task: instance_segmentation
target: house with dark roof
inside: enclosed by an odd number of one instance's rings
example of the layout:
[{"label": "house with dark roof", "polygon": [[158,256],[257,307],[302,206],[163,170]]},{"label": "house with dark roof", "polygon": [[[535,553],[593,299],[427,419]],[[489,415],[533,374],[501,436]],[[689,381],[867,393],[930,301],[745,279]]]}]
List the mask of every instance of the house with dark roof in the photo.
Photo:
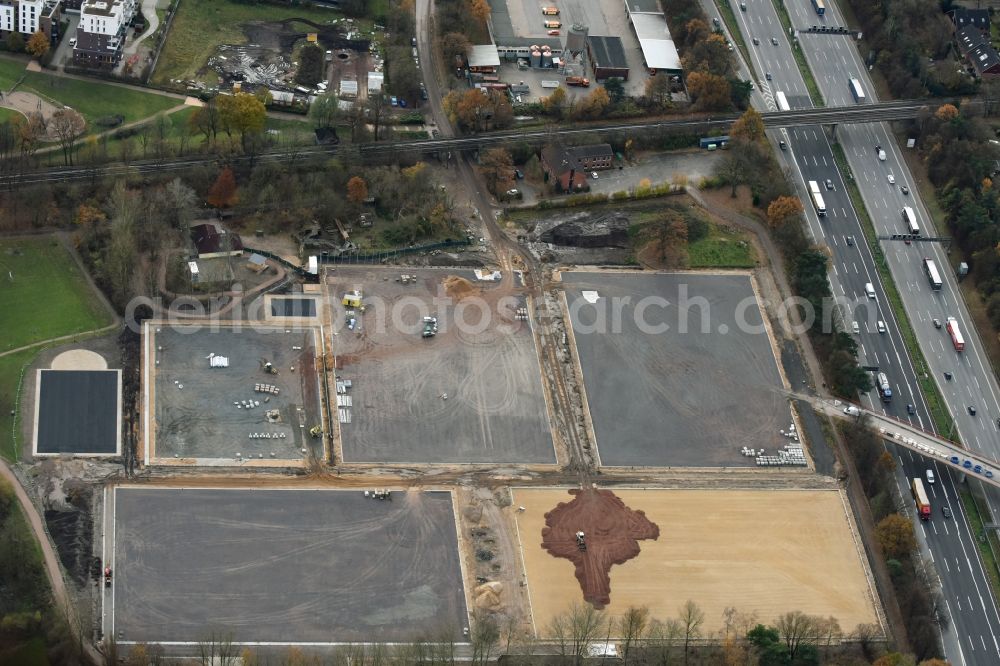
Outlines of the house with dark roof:
[{"label": "house with dark roof", "polygon": [[974,26],[982,32],[989,34],[990,30],[990,18],[988,9],[972,9],[959,7],[954,9],[950,12],[951,18],[957,31],[968,26]]},{"label": "house with dark roof", "polygon": [[612,168],[614,156],[613,150],[609,144],[595,144],[593,145],[572,147],[568,148],[560,146],[546,146],[541,153],[541,163],[548,181],[554,183],[559,192],[588,190],[587,174],[592,171]]},{"label": "house with dark roof", "polygon": [[191,240],[197,252],[199,260],[217,257],[236,256],[242,254],[244,247],[240,235],[233,233],[229,233],[215,225],[207,223],[191,227],[189,231]]},{"label": "house with dark roof", "polygon": [[959,50],[968,62],[979,76],[1000,74],[1000,55],[990,42],[989,36],[983,33],[974,25],[967,25],[956,32],[956,40]]},{"label": "house with dark roof", "polygon": [[629,74],[629,68],[626,58],[622,38],[615,36],[588,36],[587,41],[587,50],[596,81],[616,77],[627,81]]}]

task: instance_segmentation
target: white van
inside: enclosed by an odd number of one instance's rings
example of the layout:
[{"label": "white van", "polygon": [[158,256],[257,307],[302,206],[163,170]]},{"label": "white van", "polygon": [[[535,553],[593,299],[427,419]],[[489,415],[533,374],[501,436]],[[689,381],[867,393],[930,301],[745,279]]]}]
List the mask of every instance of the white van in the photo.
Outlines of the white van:
[{"label": "white van", "polygon": [[872,283],[866,283],[865,288],[865,293],[869,299],[876,299],[876,293]]},{"label": "white van", "polygon": [[857,321],[853,321],[852,324],[852,332],[856,335],[860,334],[860,329],[859,325]]},{"label": "white van", "polygon": [[926,479],[929,484],[933,485],[935,482],[935,476],[933,470],[927,469],[925,473]]}]

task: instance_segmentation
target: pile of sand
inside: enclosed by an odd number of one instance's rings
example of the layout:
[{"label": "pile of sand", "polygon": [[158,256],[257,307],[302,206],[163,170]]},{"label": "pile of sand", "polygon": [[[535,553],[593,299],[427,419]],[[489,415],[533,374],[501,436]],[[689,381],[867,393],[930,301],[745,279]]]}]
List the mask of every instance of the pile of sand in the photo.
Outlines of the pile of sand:
[{"label": "pile of sand", "polygon": [[502,583],[493,581],[479,585],[475,588],[473,593],[475,606],[485,610],[499,610],[502,605],[500,598],[503,588]]},{"label": "pile of sand", "polygon": [[479,294],[479,289],[468,280],[458,276],[448,276],[442,281],[447,295],[456,301],[459,301],[465,298]]}]

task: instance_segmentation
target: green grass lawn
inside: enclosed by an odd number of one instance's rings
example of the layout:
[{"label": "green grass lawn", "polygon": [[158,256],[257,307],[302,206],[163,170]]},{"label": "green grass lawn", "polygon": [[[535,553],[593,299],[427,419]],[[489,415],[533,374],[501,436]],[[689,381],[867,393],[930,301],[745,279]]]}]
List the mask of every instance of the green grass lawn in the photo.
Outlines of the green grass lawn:
[{"label": "green grass lawn", "polygon": [[18,89],[37,93],[46,98],[70,107],[84,115],[90,125],[90,131],[97,131],[101,128],[93,127],[93,121],[98,118],[111,115],[122,115],[125,123],[137,121],[154,115],[165,110],[182,104],[182,100],[157,94],[149,93],[91,80],[81,80],[59,77],[43,72],[26,72],[24,81]]},{"label": "green grass lawn", "polygon": [[0,241],[0,329],[3,333],[0,343],[0,352],[56,337],[93,330],[109,324],[110,318],[72,258],[55,238],[42,236],[25,239]]},{"label": "green grass lawn", "polygon": [[340,15],[329,10],[307,7],[286,7],[268,4],[254,4],[238,3],[231,0],[196,0],[181,3],[174,20],[152,79],[153,83],[162,84],[167,83],[172,79],[192,79],[220,44],[242,44],[248,41],[241,27],[245,24],[254,21],[271,21],[292,18],[303,18],[319,23],[325,23]]},{"label": "green grass lawn", "polygon": [[26,61],[0,57],[0,90],[6,91],[10,89],[13,85],[25,72]]},{"label": "green grass lawn", "polygon": [[0,123],[11,121],[16,118],[24,116],[20,112],[5,108],[0,107]]},{"label": "green grass lawn", "polygon": [[[0,456],[9,461],[15,461],[18,457],[17,450],[23,442],[18,441],[15,445],[13,430],[15,417],[10,414],[15,408],[17,392],[23,368],[32,361],[39,352],[39,348],[33,348],[22,352],[0,356]],[[20,441],[20,430],[17,436]]]},{"label": "green grass lawn", "polygon": [[754,268],[757,263],[756,253],[753,247],[747,240],[747,235],[740,233],[729,233],[713,226],[708,236],[689,245],[689,264],[691,268]]}]

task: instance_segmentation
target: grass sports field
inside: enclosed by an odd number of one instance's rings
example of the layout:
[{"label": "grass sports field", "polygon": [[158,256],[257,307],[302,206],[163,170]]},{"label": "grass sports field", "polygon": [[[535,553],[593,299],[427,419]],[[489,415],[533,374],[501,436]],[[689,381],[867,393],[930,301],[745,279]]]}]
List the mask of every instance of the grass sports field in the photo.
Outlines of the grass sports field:
[{"label": "grass sports field", "polygon": [[[857,545],[840,491],[761,490],[613,490],[631,509],[644,511],[647,518],[659,526],[659,539],[639,541],[640,555],[610,569],[610,603],[605,612],[617,617],[630,606],[648,606],[651,616],[662,621],[676,617],[679,606],[692,599],[705,612],[704,636],[723,628],[723,610],[731,606],[742,612],[756,611],[761,622],[770,623],[786,612],[799,610],[811,615],[834,616],[846,631],[860,623],[878,622],[865,563]],[[540,547],[545,513],[572,498],[565,489],[514,489],[513,507],[524,506],[525,512],[515,512],[535,627],[539,636],[547,636],[552,618],[566,612],[572,603],[583,600],[572,562],[554,557]]]},{"label": "grass sports field", "polygon": [[109,324],[109,316],[93,292],[72,257],[53,236],[41,236],[21,239],[0,241],[0,330],[4,332],[0,345],[0,352],[56,337],[93,330]]}]

